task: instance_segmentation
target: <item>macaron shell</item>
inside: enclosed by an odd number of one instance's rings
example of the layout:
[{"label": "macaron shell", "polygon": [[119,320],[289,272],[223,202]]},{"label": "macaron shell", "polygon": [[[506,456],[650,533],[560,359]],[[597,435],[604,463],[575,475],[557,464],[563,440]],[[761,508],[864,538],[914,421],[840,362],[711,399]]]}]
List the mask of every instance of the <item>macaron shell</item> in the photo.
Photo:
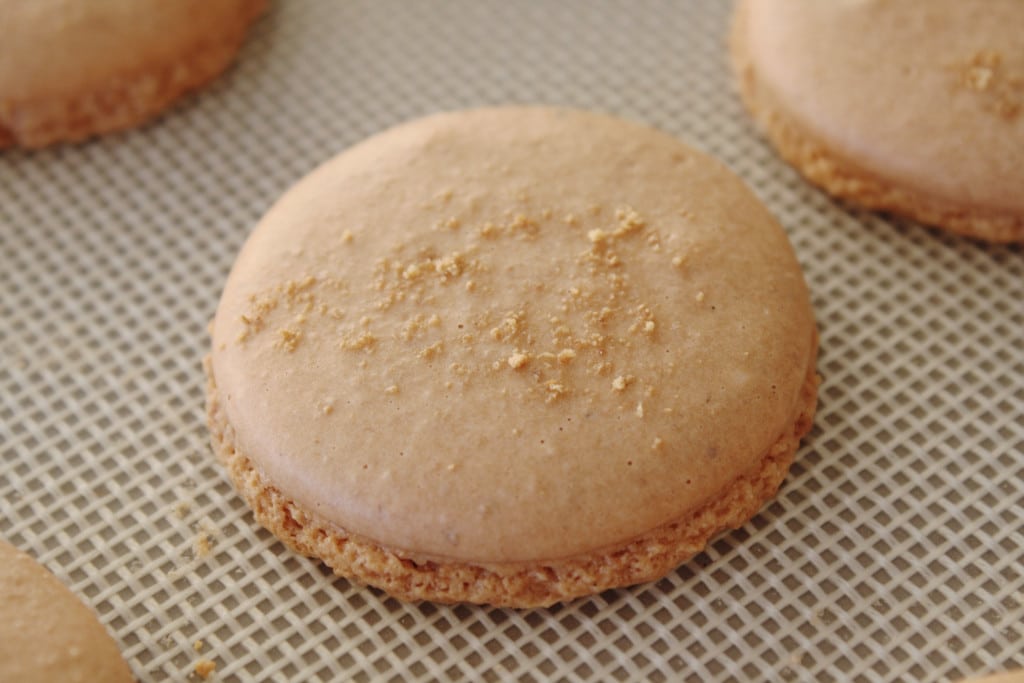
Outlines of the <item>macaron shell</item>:
[{"label": "macaron shell", "polygon": [[266,7],[266,0],[170,0],[149,3],[130,0],[2,0],[0,8],[0,100],[0,145],[18,144],[33,147],[134,125],[163,108],[179,95],[206,82],[225,68],[239,47],[250,21]]},{"label": "macaron shell", "polygon": [[90,610],[54,576],[29,556],[4,541],[0,541],[0,680],[24,683],[50,683],[54,681],[90,683],[98,681],[113,683],[133,681],[133,677],[114,642]]},{"label": "macaron shell", "polygon": [[608,117],[565,110],[520,108],[463,112],[432,117],[387,132],[346,152],[299,183],[271,210],[247,242],[228,280],[214,324],[213,376],[237,446],[282,493],[337,526],[410,554],[468,562],[509,563],[565,558],[622,543],[684,515],[719,494],[739,475],[750,473],[802,409],[798,399],[813,358],[815,328],[802,275],[784,233],[754,196],[722,165],[659,132]]},{"label": "macaron shell", "polygon": [[813,363],[809,365],[793,423],[765,453],[753,471],[736,478],[716,497],[682,517],[621,544],[606,547],[597,552],[552,562],[498,564],[424,560],[399,550],[389,549],[329,522],[285,496],[237,446],[233,427],[226,421],[207,358],[208,421],[214,450],[237,490],[250,505],[257,521],[296,552],[320,558],[340,576],[377,587],[403,600],[428,600],[445,603],[464,602],[521,608],[544,606],[613,588],[659,579],[702,550],[718,532],[743,525],[777,492],[795,456],[800,440],[812,426],[816,403],[818,379]]},{"label": "macaron shell", "polygon": [[886,183],[963,211],[1024,218],[1024,197],[1018,189],[1024,184],[1024,44],[1020,39],[1020,27],[1024,25],[1024,5],[1016,0],[924,0],[920,1],[854,0],[821,3],[816,0],[746,0],[741,4],[742,28],[734,38],[756,80],[763,106],[774,108],[795,127],[834,156]]},{"label": "macaron shell", "polygon": [[1018,669],[1016,670],[1001,672],[978,677],[973,677],[968,679],[964,679],[959,683],[1024,683],[1024,670]]}]

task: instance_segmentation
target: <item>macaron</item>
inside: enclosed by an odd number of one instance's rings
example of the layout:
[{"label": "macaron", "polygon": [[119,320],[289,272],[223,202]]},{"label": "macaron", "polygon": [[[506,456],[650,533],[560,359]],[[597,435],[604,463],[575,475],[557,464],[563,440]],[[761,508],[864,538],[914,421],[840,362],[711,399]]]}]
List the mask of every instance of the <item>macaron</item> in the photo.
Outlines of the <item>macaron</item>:
[{"label": "macaron", "polygon": [[1013,670],[995,673],[967,679],[963,679],[962,683],[1024,683],[1024,669]]},{"label": "macaron", "polygon": [[744,524],[776,493],[812,420],[816,402],[817,331],[802,272],[784,231],[756,197],[725,166],[664,133],[608,116],[567,109],[514,107],[444,113],[407,123],[355,145],[304,178],[273,206],[251,234],[230,273],[214,318],[208,371],[208,418],[214,450],[259,522],[298,552],[320,558],[339,574],[403,599],[529,607],[549,604],[662,577],[705,547],[718,532]]},{"label": "macaron", "polygon": [[0,680],[24,683],[48,683],[59,681],[70,683],[102,681],[112,683],[129,682],[134,680],[115,643],[90,609],[54,576],[29,556],[0,539]]},{"label": "macaron", "polygon": [[0,146],[40,147],[62,141],[78,141],[90,136],[136,126],[154,117],[180,97],[212,80],[231,63],[252,20],[264,9],[267,0],[164,0],[160,2],[138,2],[134,0],[0,0],[0,142]]},{"label": "macaron", "polygon": [[1024,242],[1024,103],[1024,4],[1018,0],[743,0],[736,6],[730,46],[742,99],[781,156],[815,184],[835,196],[861,206],[887,211],[956,233],[993,242]]}]

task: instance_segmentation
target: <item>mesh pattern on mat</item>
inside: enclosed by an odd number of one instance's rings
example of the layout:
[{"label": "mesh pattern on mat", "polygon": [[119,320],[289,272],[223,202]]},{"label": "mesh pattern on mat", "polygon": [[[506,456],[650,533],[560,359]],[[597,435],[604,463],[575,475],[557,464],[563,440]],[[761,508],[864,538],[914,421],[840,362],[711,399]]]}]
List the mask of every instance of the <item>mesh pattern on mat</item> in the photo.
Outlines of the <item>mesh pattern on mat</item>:
[{"label": "mesh pattern on mat", "polygon": [[[234,71],[148,128],[77,146],[0,158],[0,534],[35,555],[98,610],[141,680],[182,680],[201,656],[215,659],[222,680],[677,680],[936,681],[1024,664],[1024,259],[1020,247],[989,247],[842,207],[800,181],[755,134],[734,95],[722,47],[730,4],[705,0],[514,2],[467,0],[434,2],[279,2],[257,26]],[[722,158],[746,179],[784,222],[805,268],[822,330],[821,403],[815,426],[779,496],[743,529],[719,537],[705,553],[660,581],[537,612],[402,604],[330,576],[320,564],[294,555],[256,526],[208,451],[200,361],[208,345],[205,329],[231,261],[257,217],[290,183],[337,151],[390,124],[438,110],[509,101],[557,103],[607,111],[656,125]]]}]

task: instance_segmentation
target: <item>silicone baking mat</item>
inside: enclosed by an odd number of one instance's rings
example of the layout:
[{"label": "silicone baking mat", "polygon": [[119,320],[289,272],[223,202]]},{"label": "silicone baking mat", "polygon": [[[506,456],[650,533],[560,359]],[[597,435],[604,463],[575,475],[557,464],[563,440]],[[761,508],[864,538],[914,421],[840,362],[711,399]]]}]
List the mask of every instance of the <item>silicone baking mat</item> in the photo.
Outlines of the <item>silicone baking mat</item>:
[{"label": "silicone baking mat", "polygon": [[[98,611],[141,681],[186,680],[200,658],[216,662],[215,680],[644,680],[943,681],[1024,664],[1024,255],[1020,247],[990,247],[837,204],[800,180],[757,135],[734,94],[723,46],[731,3],[708,0],[444,0],[304,0],[273,3],[227,76],[146,128],[79,145],[0,157],[0,535],[35,555]],[[606,111],[657,126],[723,159],[750,183],[785,225],[807,275],[821,329],[821,400],[816,423],[778,497],[742,529],[722,535],[702,554],[659,581],[533,612],[401,603],[334,577],[322,566],[289,551],[257,525],[211,455],[203,419],[206,329],[233,258],[260,214],[295,180],[342,148],[395,123],[435,111],[499,103],[552,103]]]}]

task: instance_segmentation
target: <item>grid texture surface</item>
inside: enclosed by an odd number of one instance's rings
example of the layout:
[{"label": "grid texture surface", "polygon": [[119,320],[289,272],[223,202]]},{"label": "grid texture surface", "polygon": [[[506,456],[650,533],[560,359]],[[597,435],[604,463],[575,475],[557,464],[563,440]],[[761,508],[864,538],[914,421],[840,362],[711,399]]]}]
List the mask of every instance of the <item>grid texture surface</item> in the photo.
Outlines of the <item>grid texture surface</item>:
[{"label": "grid texture surface", "polygon": [[[78,146],[0,155],[0,535],[32,553],[96,609],[141,681],[183,680],[201,656],[216,660],[218,680],[646,680],[943,681],[1024,664],[1024,255],[1020,247],[989,247],[839,205],[804,183],[758,137],[734,94],[723,46],[730,4],[709,0],[569,1],[450,0],[439,2],[307,0],[276,4],[253,31],[233,71],[150,126]],[[336,578],[316,562],[296,556],[257,525],[211,456],[203,418],[205,329],[234,256],[259,215],[294,181],[339,150],[392,124],[435,111],[499,103],[551,103],[601,110],[652,124],[720,157],[749,182],[787,228],[810,285],[821,330],[821,399],[816,423],[778,497],[744,528],[719,537],[700,555],[660,581],[536,612],[404,604]]]}]

